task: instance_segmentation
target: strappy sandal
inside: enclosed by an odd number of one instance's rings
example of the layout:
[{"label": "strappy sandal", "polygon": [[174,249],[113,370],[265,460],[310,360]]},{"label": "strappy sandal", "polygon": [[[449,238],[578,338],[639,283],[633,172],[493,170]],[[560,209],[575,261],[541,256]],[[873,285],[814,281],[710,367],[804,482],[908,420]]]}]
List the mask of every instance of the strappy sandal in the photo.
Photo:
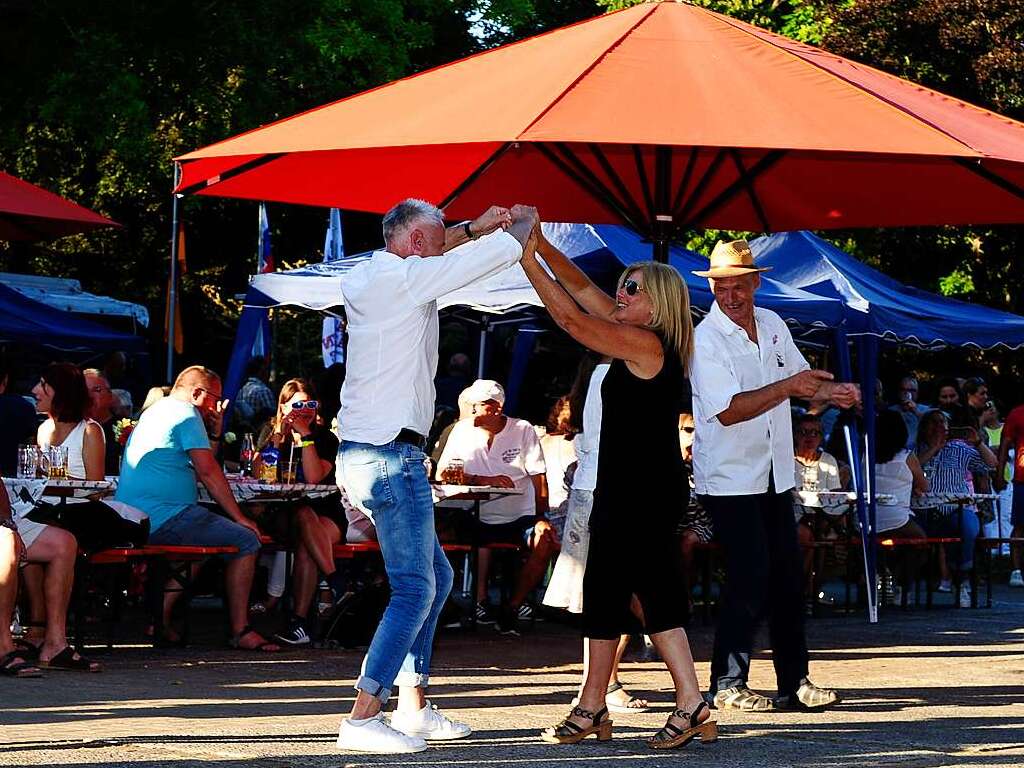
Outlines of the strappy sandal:
[{"label": "strappy sandal", "polygon": [[24,654],[18,650],[13,650],[0,658],[0,675],[8,677],[21,678],[37,678],[42,677],[42,671],[36,666],[26,659]]},{"label": "strappy sandal", "polygon": [[[229,647],[236,650],[270,653],[278,652],[282,650],[280,646],[266,639],[250,625],[246,625],[242,630],[231,638],[228,643]],[[253,646],[243,646],[241,643],[241,638],[250,633],[255,634],[263,640],[263,642]]]},{"label": "strappy sandal", "polygon": [[775,707],[773,700],[761,694],[754,692],[744,685],[718,691],[714,698],[714,706],[718,709],[736,709],[749,712],[762,712],[773,711]]},{"label": "strappy sandal", "polygon": [[[565,744],[576,744],[592,734],[597,736],[598,741],[606,741],[611,739],[612,733],[612,721],[608,719],[608,711],[605,707],[595,713],[574,705],[569,715],[558,724],[542,732],[541,737],[546,743]],[[587,719],[591,721],[590,727],[584,727],[571,720],[573,716]]]},{"label": "strappy sandal", "polygon": [[[684,746],[694,738],[699,738],[702,743],[711,743],[717,740],[718,736],[717,722],[709,719],[702,722],[697,721],[702,710],[708,709],[706,702],[702,701],[692,713],[678,709],[674,711],[665,725],[652,738],[647,740],[648,746],[654,749],[672,749]],[[688,727],[680,728],[672,722],[672,717],[688,722]]]}]

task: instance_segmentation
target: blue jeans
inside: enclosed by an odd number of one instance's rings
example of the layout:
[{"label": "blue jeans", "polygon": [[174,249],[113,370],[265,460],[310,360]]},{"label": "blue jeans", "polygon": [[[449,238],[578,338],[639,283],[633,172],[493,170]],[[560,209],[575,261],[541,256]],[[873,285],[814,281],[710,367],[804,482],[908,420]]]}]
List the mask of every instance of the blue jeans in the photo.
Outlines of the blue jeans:
[{"label": "blue jeans", "polygon": [[176,546],[235,546],[238,550],[237,554],[221,555],[222,559],[230,560],[253,555],[261,549],[260,539],[249,529],[199,504],[192,504],[167,520],[149,536],[148,543],[153,545]]},{"label": "blue jeans", "polygon": [[975,549],[975,542],[980,532],[980,522],[974,507],[964,507],[962,511],[940,512],[933,515],[931,524],[928,529],[929,536],[960,536],[961,544],[947,547],[951,554],[958,558],[960,571],[965,572],[972,569]]},{"label": "blue jeans", "polygon": [[433,502],[422,451],[407,443],[393,442],[380,446],[343,440],[338,451],[337,477],[352,502],[362,509],[374,523],[391,589],[391,598],[368,649],[356,688],[387,702],[394,684],[424,687],[428,684],[433,638],[439,616],[453,584],[453,571],[436,536]]}]

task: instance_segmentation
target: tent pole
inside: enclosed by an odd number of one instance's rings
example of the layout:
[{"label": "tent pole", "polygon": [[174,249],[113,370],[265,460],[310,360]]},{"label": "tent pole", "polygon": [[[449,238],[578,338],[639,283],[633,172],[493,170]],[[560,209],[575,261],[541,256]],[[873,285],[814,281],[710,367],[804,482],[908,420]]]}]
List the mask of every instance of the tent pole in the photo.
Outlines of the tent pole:
[{"label": "tent pole", "polygon": [[482,321],[479,340],[478,365],[478,379],[484,379],[486,347],[489,328],[489,324],[486,318]]},{"label": "tent pole", "polygon": [[672,148],[658,145],[655,150],[654,203],[655,208],[654,213],[653,231],[654,243],[654,260],[667,265],[669,258],[670,238],[669,233],[673,218],[671,210],[671,200]]},{"label": "tent pole", "polygon": [[[174,379],[174,362],[175,340],[176,333],[175,322],[176,307],[178,298],[177,293],[178,271],[177,267],[178,253],[179,200],[178,194],[172,194],[172,235],[171,240],[169,294],[168,299],[167,343],[166,364],[166,380],[169,385]],[[176,183],[180,172],[177,165],[175,169]]]}]

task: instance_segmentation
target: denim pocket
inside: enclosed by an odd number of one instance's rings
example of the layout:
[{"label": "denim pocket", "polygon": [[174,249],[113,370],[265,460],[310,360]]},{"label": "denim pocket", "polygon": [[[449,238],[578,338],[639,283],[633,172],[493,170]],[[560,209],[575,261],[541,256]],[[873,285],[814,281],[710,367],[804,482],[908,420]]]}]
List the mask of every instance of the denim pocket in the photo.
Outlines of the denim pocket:
[{"label": "denim pocket", "polygon": [[367,457],[355,457],[342,455],[340,465],[342,482],[349,499],[363,510],[371,513],[393,504],[394,499],[386,460],[381,458],[366,460]]}]

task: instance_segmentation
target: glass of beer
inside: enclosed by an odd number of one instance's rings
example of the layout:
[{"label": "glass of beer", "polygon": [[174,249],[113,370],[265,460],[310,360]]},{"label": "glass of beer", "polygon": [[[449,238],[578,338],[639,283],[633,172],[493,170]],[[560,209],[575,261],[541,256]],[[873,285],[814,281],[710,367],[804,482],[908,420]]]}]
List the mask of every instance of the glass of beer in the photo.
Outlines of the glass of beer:
[{"label": "glass of beer", "polygon": [[48,477],[51,479],[66,479],[68,476],[68,450],[66,446],[50,446],[49,451]]},{"label": "glass of beer", "polygon": [[453,485],[465,485],[465,479],[464,462],[462,459],[453,458],[449,462],[443,473],[443,483]]}]

